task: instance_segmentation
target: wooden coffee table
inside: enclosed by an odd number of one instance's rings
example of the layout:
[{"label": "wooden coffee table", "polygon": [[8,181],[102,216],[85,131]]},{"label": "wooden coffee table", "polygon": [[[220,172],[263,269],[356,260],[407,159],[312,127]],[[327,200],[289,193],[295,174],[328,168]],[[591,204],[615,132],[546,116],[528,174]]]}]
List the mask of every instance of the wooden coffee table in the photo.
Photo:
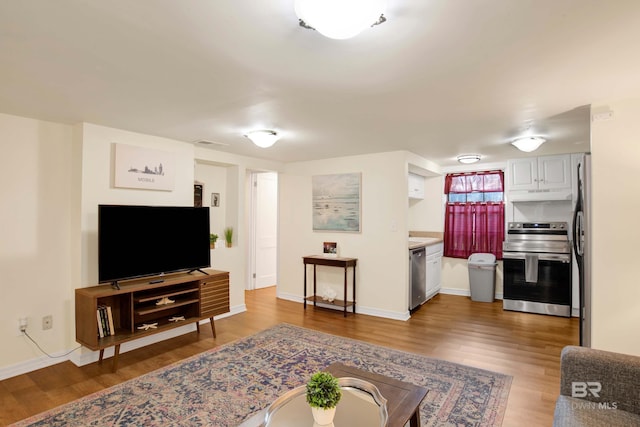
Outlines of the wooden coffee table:
[{"label": "wooden coffee table", "polygon": [[364,371],[360,369],[347,366],[341,363],[334,363],[327,368],[327,371],[338,377],[353,377],[368,381],[377,387],[380,392],[387,401],[388,419],[388,427],[404,427],[409,420],[411,427],[418,427],[421,425],[419,412],[419,406],[422,401],[429,391],[426,388],[418,386],[381,375]]}]

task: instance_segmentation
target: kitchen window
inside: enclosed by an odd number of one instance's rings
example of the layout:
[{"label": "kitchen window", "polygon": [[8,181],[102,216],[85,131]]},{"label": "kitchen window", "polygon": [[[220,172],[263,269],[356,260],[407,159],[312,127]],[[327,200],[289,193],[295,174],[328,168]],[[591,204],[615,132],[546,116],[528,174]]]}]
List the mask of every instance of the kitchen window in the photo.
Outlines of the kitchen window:
[{"label": "kitchen window", "polygon": [[491,253],[502,260],[502,245],[504,238],[504,204],[503,200],[504,184],[504,174],[501,170],[469,173],[447,174],[445,181],[445,192],[447,199],[445,214],[444,257],[467,258],[473,253]]}]

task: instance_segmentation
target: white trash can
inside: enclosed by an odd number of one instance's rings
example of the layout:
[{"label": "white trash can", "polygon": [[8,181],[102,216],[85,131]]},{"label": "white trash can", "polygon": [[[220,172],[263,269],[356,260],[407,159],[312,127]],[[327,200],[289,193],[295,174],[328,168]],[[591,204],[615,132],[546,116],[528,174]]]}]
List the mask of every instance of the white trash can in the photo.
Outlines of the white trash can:
[{"label": "white trash can", "polygon": [[468,259],[468,265],[471,300],[481,302],[493,302],[495,295],[495,284],[496,268],[497,264],[495,255],[488,253],[474,253]]}]

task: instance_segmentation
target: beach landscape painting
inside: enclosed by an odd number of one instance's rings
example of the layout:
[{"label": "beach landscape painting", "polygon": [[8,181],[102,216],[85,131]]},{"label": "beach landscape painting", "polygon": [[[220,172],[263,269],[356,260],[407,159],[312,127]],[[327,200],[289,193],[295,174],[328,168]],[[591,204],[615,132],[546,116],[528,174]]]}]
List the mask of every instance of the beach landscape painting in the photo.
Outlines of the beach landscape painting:
[{"label": "beach landscape painting", "polygon": [[312,193],[313,231],[322,231],[360,232],[361,183],[361,173],[346,173],[344,174],[320,175],[312,176]]}]

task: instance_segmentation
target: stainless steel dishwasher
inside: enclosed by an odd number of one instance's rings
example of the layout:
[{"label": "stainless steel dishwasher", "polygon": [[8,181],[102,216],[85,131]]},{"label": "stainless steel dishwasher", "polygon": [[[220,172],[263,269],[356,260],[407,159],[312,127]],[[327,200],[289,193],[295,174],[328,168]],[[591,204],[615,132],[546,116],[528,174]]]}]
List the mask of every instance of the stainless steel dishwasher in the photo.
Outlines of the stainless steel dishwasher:
[{"label": "stainless steel dishwasher", "polygon": [[409,306],[409,310],[412,311],[418,308],[421,304],[425,302],[426,284],[426,247],[418,247],[420,248],[410,249],[409,264],[410,277],[409,278],[410,285]]}]

